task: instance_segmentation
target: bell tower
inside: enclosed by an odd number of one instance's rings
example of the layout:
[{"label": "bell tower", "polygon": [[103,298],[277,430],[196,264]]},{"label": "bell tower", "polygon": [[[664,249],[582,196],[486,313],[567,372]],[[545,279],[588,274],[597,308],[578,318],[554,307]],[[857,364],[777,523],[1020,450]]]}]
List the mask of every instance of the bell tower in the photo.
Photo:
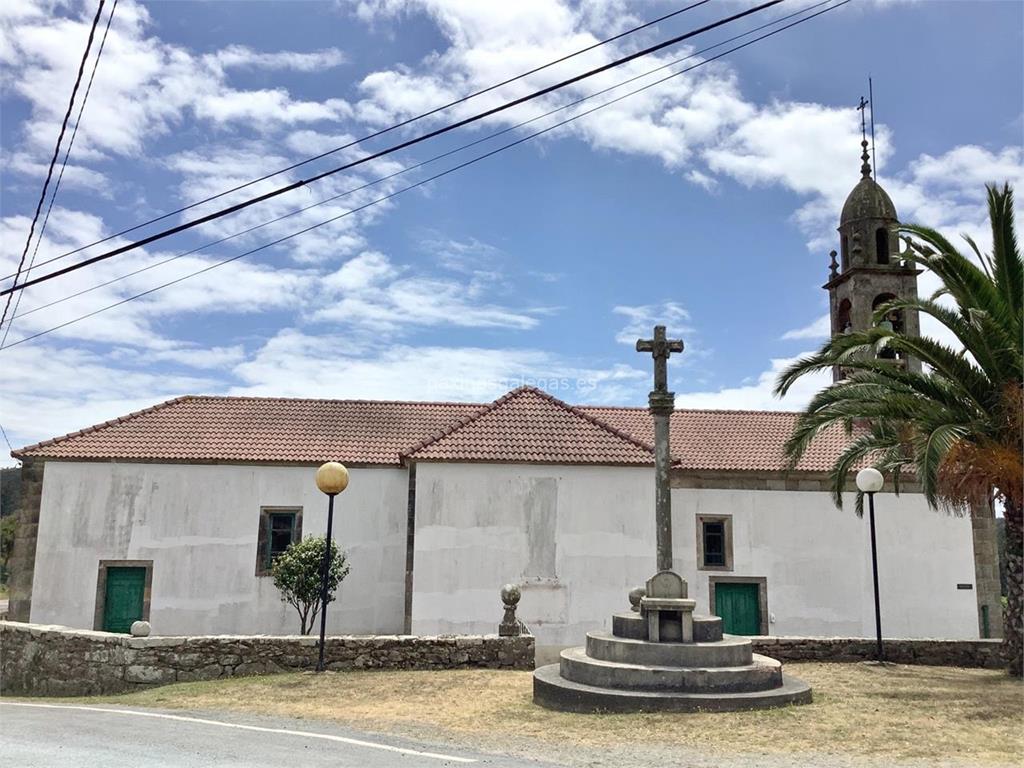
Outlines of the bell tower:
[{"label": "bell tower", "polygon": [[[878,306],[896,297],[916,297],[918,268],[900,256],[898,232],[899,221],[892,200],[874,178],[868,150],[868,142],[863,130],[863,108],[867,102],[862,101],[862,153],[861,178],[845,201],[839,222],[840,252],[832,251],[829,280],[823,287],[830,293],[831,336],[854,331],[864,331],[873,325],[872,315]],[[919,333],[917,312],[895,312],[880,322],[890,323],[895,330],[915,335]],[[906,357],[902,362],[911,370],[920,371],[920,361]],[[879,356],[900,359],[895,353],[882,350]],[[837,367],[833,374],[834,381],[843,378],[843,372]]]}]

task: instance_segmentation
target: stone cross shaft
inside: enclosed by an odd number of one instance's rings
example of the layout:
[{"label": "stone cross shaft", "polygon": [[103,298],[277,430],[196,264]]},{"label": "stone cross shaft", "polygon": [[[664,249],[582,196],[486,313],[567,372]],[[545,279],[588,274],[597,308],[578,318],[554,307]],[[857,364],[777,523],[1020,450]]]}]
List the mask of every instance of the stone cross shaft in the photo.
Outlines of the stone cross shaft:
[{"label": "stone cross shaft", "polygon": [[681,353],[684,348],[683,341],[667,339],[665,326],[657,325],[654,329],[654,339],[636,341],[637,352],[650,352],[654,360],[654,388],[649,395],[649,408],[654,420],[655,436],[656,528],[657,546],[657,566],[659,571],[673,569],[671,507],[669,480],[669,472],[671,464],[669,421],[674,408],[674,394],[667,389],[667,360],[672,353]]}]

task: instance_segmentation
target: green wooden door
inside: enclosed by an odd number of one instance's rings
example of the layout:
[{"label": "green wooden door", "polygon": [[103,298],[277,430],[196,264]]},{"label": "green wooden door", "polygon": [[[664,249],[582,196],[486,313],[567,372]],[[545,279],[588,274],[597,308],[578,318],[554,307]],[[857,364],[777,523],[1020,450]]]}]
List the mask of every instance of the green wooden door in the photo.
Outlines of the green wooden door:
[{"label": "green wooden door", "polygon": [[755,583],[724,583],[720,582],[715,584],[715,594],[716,614],[723,619],[723,631],[730,634],[741,635],[760,635],[759,585]]},{"label": "green wooden door", "polygon": [[103,630],[111,632],[128,633],[132,623],[143,618],[143,610],[146,569],[142,567],[108,567],[106,571],[106,585],[103,622]]}]

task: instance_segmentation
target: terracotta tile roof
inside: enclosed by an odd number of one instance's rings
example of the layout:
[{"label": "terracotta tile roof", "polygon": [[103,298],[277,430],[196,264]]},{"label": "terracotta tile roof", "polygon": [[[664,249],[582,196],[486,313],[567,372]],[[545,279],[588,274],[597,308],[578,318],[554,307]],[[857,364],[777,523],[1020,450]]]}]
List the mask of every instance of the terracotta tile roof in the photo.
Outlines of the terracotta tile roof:
[{"label": "terracotta tile roof", "polygon": [[[673,413],[670,423],[670,446],[679,467],[684,469],[733,471],[746,470],[782,470],[787,466],[783,448],[795,425],[798,416],[796,412],[770,411],[680,410]],[[654,440],[653,419],[647,408],[634,408],[581,406],[581,410],[645,442]],[[829,471],[834,460],[849,442],[841,429],[827,431],[815,439],[795,469],[799,471]]]},{"label": "terracotta tile roof", "polygon": [[378,401],[186,396],[117,419],[19,450],[12,455],[76,459],[118,459],[133,460],[279,462],[318,463],[331,459],[357,464],[399,465],[399,453],[431,434],[437,434],[457,420],[481,410],[481,404]]},{"label": "terracotta tile roof", "polygon": [[431,438],[412,448],[406,455],[418,461],[464,461],[623,465],[653,465],[654,454],[651,446],[533,387],[519,387],[482,410],[454,425],[442,435]]},{"label": "terracotta tile roof", "polygon": [[[489,404],[464,403],[185,396],[92,427],[12,452],[18,458],[38,457],[75,460],[295,463],[313,464],[332,459],[354,464],[399,466],[404,455],[417,460],[485,461],[651,465],[652,461],[653,421],[647,409],[568,405],[539,390],[522,387]],[[678,466],[685,469],[731,471],[781,471],[786,467],[782,450],[798,415],[790,412],[682,410],[674,413],[671,422],[672,451]],[[796,469],[804,471],[827,471],[848,440],[837,429],[816,439]]]}]

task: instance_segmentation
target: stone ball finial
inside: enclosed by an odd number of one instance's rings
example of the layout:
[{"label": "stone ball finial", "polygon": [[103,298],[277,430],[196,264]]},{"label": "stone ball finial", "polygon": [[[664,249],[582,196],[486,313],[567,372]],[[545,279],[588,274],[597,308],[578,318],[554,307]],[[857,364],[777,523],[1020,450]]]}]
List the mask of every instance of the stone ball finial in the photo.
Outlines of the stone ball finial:
[{"label": "stone ball finial", "polygon": [[505,584],[501,589],[501,598],[505,606],[510,607],[515,607],[519,602],[521,598],[521,590],[519,586],[511,583],[509,584]]},{"label": "stone ball finial", "polygon": [[861,172],[863,178],[869,178],[871,174],[870,156],[868,152],[868,143],[866,138],[861,141],[862,149],[861,157],[862,161]]},{"label": "stone ball finial", "polygon": [[830,277],[834,278],[838,276],[838,272],[837,251],[832,249],[829,254],[830,258],[830,263],[829,267],[830,271]]},{"label": "stone ball finial", "polygon": [[510,583],[503,586],[500,593],[504,606],[504,615],[499,626],[499,636],[518,636],[524,633],[524,626],[521,621],[516,618],[516,608],[521,598],[521,590],[519,586]]},{"label": "stone ball finial", "polygon": [[135,637],[148,637],[151,632],[151,626],[149,622],[145,621],[134,621],[130,627],[130,634]]},{"label": "stone ball finial", "polygon": [[640,607],[641,599],[646,596],[646,586],[639,586],[631,589],[628,596],[631,606],[631,610],[635,612],[640,612]]}]

